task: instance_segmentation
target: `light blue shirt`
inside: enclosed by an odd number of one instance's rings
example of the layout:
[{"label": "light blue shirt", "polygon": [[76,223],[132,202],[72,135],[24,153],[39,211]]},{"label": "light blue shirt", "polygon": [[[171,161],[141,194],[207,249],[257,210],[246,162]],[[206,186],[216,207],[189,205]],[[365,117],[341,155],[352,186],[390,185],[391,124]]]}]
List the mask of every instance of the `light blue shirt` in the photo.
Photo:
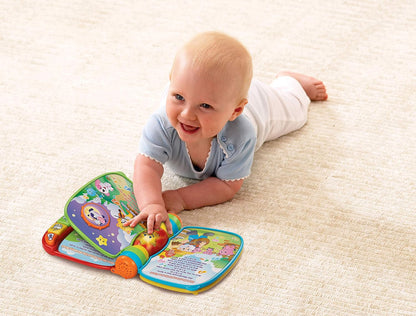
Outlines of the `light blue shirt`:
[{"label": "light blue shirt", "polygon": [[214,176],[222,180],[237,180],[245,178],[249,176],[253,160],[256,142],[256,134],[253,126],[245,115],[240,115],[233,121],[229,121],[214,139],[212,140],[210,152],[203,170],[199,170],[194,167],[185,144],[179,137],[176,131],[167,118],[165,107],[163,105],[160,110],[151,116],[144,128],[139,144],[139,153],[144,155],[164,165],[165,164],[177,174],[184,177],[201,180]]}]

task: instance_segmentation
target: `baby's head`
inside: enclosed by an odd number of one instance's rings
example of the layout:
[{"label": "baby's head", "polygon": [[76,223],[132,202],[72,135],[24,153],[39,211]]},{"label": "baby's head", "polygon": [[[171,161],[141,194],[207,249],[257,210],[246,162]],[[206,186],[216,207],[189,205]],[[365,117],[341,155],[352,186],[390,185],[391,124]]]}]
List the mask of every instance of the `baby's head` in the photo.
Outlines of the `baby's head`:
[{"label": "baby's head", "polygon": [[201,144],[204,139],[209,145],[211,139],[216,136],[229,121],[233,121],[242,113],[247,102],[247,96],[252,77],[252,65],[251,58],[244,46],[230,36],[215,32],[211,32],[198,35],[180,49],[175,58],[170,75],[170,82],[166,104],[166,112],[170,122],[178,132],[180,138],[189,145],[192,142]]},{"label": "baby's head", "polygon": [[205,32],[197,35],[183,46],[178,52],[176,56],[172,67],[171,74],[175,69],[175,65],[177,64],[177,60],[185,55],[193,68],[201,72],[206,76],[212,79],[223,78],[227,83],[228,89],[234,88],[237,103],[248,96],[247,95],[252,78],[253,73],[251,56],[247,50],[239,41],[232,37],[219,32]]}]

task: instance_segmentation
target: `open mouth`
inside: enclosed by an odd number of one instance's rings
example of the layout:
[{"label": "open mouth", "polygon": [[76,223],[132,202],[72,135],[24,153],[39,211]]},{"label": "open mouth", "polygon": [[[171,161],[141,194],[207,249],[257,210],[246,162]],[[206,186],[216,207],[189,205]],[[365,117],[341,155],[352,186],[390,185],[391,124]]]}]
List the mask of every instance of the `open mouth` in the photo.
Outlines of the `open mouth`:
[{"label": "open mouth", "polygon": [[187,133],[192,134],[198,131],[199,129],[199,127],[197,127],[180,123],[182,130]]}]

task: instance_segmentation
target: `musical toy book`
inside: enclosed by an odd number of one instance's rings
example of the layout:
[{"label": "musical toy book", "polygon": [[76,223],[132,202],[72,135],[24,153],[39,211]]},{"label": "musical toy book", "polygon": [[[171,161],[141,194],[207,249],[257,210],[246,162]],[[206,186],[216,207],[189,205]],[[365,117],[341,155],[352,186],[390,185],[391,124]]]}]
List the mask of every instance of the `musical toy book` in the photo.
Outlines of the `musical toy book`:
[{"label": "musical toy book", "polygon": [[174,291],[197,294],[210,288],[223,279],[234,266],[241,255],[244,243],[242,237],[237,234],[217,229],[193,226],[182,227],[181,219],[175,214],[168,214],[173,230],[173,235],[169,236],[163,223],[160,229],[148,234],[145,224],[141,223],[133,228],[122,225],[140,212],[134,196],[132,182],[122,172],[110,172],[95,178],[82,187],[70,198],[65,207],[64,214],[44,234],[42,240],[43,247],[48,253],[92,267],[108,270],[125,278],[132,278],[139,274],[142,280],[150,284]]}]

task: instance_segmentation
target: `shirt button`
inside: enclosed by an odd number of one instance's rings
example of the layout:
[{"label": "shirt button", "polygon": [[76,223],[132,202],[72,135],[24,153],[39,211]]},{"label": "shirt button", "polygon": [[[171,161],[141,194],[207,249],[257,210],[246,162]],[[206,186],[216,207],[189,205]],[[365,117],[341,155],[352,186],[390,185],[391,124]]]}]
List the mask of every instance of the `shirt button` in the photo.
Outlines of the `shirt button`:
[{"label": "shirt button", "polygon": [[227,141],[227,137],[226,136],[222,136],[221,139],[221,141],[226,142]]},{"label": "shirt button", "polygon": [[233,144],[229,144],[228,146],[227,144],[227,149],[230,151],[234,151],[234,147]]}]

